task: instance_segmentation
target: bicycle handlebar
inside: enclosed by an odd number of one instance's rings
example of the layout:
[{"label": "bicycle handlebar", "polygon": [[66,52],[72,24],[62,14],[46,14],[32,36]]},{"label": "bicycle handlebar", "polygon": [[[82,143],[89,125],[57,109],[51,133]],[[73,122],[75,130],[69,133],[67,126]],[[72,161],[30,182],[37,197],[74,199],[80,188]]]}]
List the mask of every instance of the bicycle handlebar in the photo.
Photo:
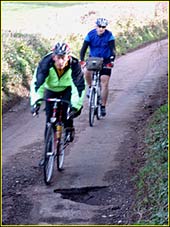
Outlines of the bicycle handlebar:
[{"label": "bicycle handlebar", "polygon": [[[50,98],[44,99],[46,98],[41,98],[37,100],[34,105],[36,107],[37,104],[39,104],[39,102],[44,101],[51,102],[55,102],[59,103],[60,102],[65,103],[69,105],[69,108],[71,108],[71,106],[72,106],[70,101],[62,99],[56,98]],[[36,111],[33,113],[33,117],[34,116],[38,115],[38,111]]]},{"label": "bicycle handlebar", "polygon": [[[107,63],[103,63],[102,69],[103,68],[108,68],[112,69],[114,67],[114,63],[112,60],[111,62],[106,64]],[[84,69],[86,67],[87,61],[88,60],[84,61],[84,64],[81,64],[81,68]],[[93,71],[93,70],[92,69],[92,71]]]},{"label": "bicycle handlebar", "polygon": [[34,103],[37,104],[41,101],[53,102],[57,102],[57,103],[61,102],[69,104],[69,106],[71,106],[71,102],[67,100],[56,98],[50,98],[44,99],[46,98],[41,98],[39,99]]}]

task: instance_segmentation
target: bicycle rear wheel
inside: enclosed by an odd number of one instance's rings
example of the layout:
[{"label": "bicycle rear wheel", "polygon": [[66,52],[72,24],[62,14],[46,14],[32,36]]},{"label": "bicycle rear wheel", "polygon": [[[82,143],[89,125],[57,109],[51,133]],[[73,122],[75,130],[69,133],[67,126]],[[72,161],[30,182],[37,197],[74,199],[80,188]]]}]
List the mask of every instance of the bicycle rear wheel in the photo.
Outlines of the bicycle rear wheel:
[{"label": "bicycle rear wheel", "polygon": [[63,169],[64,160],[65,154],[65,139],[64,141],[65,137],[64,130],[63,131],[63,126],[61,126],[60,138],[58,138],[57,143],[57,169],[60,171],[64,170]]},{"label": "bicycle rear wheel", "polygon": [[97,95],[95,91],[95,88],[92,88],[90,96],[90,100],[89,103],[90,101],[89,108],[89,125],[92,127],[94,124],[94,119],[96,107],[95,104],[95,95]]},{"label": "bicycle rear wheel", "polygon": [[45,152],[44,156],[45,154],[44,161],[44,180],[47,185],[50,184],[51,179],[53,174],[54,167],[55,153],[55,142],[54,138],[55,134],[54,135],[54,130],[51,124],[48,127],[46,136],[45,147]]}]

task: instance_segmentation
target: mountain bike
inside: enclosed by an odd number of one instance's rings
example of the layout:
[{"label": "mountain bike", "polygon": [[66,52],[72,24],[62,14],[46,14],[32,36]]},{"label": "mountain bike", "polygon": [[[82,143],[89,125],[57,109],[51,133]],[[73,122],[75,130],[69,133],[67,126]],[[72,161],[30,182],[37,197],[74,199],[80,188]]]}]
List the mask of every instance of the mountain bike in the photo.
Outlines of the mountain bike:
[{"label": "mountain bike", "polygon": [[64,124],[62,119],[63,113],[63,103],[67,103],[68,105],[67,114],[67,118],[68,120],[71,116],[70,111],[71,105],[69,101],[61,99],[55,98],[50,98],[44,99],[37,99],[36,104],[43,101],[52,102],[54,102],[53,107],[53,113],[49,123],[47,123],[47,129],[45,141],[44,160],[43,168],[44,172],[44,180],[46,185],[50,184],[53,174],[55,163],[55,159],[56,161],[58,171],[61,171],[63,168],[65,153],[65,149],[69,142],[68,143],[69,139],[65,137],[65,133]]}]

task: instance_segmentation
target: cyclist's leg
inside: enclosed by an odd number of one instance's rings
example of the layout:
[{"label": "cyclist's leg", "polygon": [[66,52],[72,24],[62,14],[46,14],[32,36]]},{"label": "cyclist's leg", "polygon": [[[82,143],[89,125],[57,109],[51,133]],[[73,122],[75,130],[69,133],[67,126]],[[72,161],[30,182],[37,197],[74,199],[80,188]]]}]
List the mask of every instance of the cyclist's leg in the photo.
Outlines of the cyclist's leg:
[{"label": "cyclist's leg", "polygon": [[92,80],[92,72],[88,70],[85,68],[84,70],[84,74],[87,85],[87,95],[86,93],[87,97],[89,97],[90,93],[91,84]]},{"label": "cyclist's leg", "polygon": [[109,91],[109,82],[111,73],[111,69],[107,68],[103,68],[105,69],[102,69],[100,75],[101,73],[101,91],[102,101],[102,105],[101,110],[102,116],[105,116],[106,115],[106,111],[105,109],[108,97]]},{"label": "cyclist's leg", "polygon": [[[45,94],[45,98],[63,98],[65,100],[70,101],[71,97],[71,87],[69,87],[64,90],[65,91],[59,92],[55,92],[48,90],[46,90]],[[46,114],[46,126],[49,121],[50,123],[50,118],[52,117],[53,109],[53,102],[46,102],[46,108],[45,106]],[[68,106],[68,104],[64,103],[63,104],[63,119],[61,120],[65,121],[66,117],[67,110]]]},{"label": "cyclist's leg", "polygon": [[90,88],[92,79],[91,76],[92,72],[88,70],[86,69],[88,68],[84,68],[84,73],[85,79],[87,83],[87,84]]},{"label": "cyclist's leg", "polygon": [[[48,124],[50,121],[51,116],[52,118],[53,108],[53,102],[46,102],[45,106],[46,116],[46,123],[44,135],[44,138],[46,138],[46,136]],[[60,93],[51,91],[50,90],[46,90],[45,93],[45,98],[60,98]]]},{"label": "cyclist's leg", "polygon": [[[67,114],[68,104],[64,103],[63,104],[63,119],[62,119],[64,123],[65,133],[66,131],[65,138],[68,138],[69,136],[69,140],[66,141],[71,142],[72,142],[74,138],[75,131],[73,123],[73,119],[67,119]],[[64,100],[70,101],[71,97],[71,87],[69,87],[67,88],[63,91],[61,95]]]},{"label": "cyclist's leg", "polygon": [[[74,124],[72,123],[74,123],[72,118],[68,119],[65,118],[64,121],[64,127],[66,131],[66,138],[67,140],[69,134],[69,140],[67,141],[72,142],[74,140],[75,132]],[[82,108],[74,114],[73,118],[75,118],[79,116],[81,114]],[[65,96],[66,100],[69,96],[69,95],[68,93],[68,97],[66,93],[66,98]],[[67,112],[67,109],[66,110]]]},{"label": "cyclist's leg", "polygon": [[65,132],[65,141],[70,142],[72,142],[74,139],[75,133],[75,129],[73,123],[73,119],[71,119],[67,120],[64,124]]},{"label": "cyclist's leg", "polygon": [[[70,86],[68,87],[63,91],[60,93],[60,97],[62,97],[62,99],[69,101],[71,100],[71,87]],[[63,106],[62,105],[63,111],[63,117],[62,121],[64,122],[64,127],[65,125],[65,124],[67,121],[67,114],[68,104],[64,103],[62,104]]]},{"label": "cyclist's leg", "polygon": [[[64,122],[64,127],[68,129],[68,132],[70,128],[70,131],[75,131],[74,126],[74,122],[72,118],[69,119]],[[81,113],[82,108],[78,111],[77,111],[73,117],[74,118],[78,117]]]},{"label": "cyclist's leg", "polygon": [[109,90],[108,92],[109,81],[110,77],[107,75],[101,75],[101,89],[102,101],[102,105],[105,106],[106,106],[108,96]]}]

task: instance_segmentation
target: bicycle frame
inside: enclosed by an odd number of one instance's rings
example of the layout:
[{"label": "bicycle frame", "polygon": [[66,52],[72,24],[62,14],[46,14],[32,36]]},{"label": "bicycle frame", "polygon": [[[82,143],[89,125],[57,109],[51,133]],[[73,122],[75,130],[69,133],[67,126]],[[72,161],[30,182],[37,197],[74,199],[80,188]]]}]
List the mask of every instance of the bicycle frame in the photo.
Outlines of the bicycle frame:
[{"label": "bicycle frame", "polygon": [[[59,109],[58,121],[57,118],[57,108],[58,102],[60,102],[59,99],[57,103],[57,101],[54,101],[53,109],[53,113],[51,118],[50,121],[53,125],[55,122],[55,135],[56,133],[55,137],[56,141],[61,138],[62,128],[63,123],[62,122],[62,103],[59,104],[61,104],[60,108]],[[50,99],[51,101],[54,99]]]}]

